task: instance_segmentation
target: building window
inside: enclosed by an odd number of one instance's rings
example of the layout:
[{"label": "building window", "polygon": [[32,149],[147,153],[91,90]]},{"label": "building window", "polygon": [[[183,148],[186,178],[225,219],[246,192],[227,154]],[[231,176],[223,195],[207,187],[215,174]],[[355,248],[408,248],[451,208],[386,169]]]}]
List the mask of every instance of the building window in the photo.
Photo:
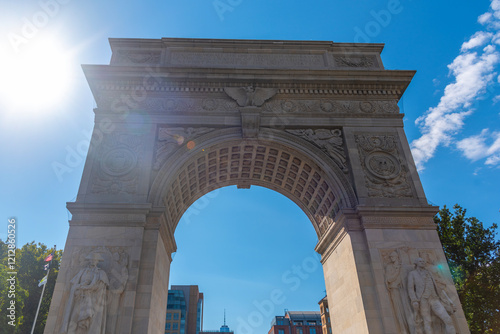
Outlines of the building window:
[{"label": "building window", "polygon": [[170,330],[171,328],[171,323],[166,323],[166,328],[165,326],[166,330]]},{"label": "building window", "polygon": [[302,321],[297,321],[293,323],[294,325],[298,326],[302,326],[303,322],[302,324]]},{"label": "building window", "polygon": [[316,328],[310,328],[309,330],[309,334],[316,334]]},{"label": "building window", "polygon": [[172,316],[172,314],[171,313],[167,313],[166,318],[166,320],[171,320]]},{"label": "building window", "polygon": [[278,332],[278,334],[284,334],[284,330],[283,329],[279,329]]},{"label": "building window", "polygon": [[173,330],[177,330],[178,328],[178,323],[173,323]]},{"label": "building window", "polygon": [[284,321],[282,320],[278,320],[277,323],[277,325],[284,325]]},{"label": "building window", "polygon": [[303,329],[300,327],[299,326],[296,330],[296,334],[303,334]]},{"label": "building window", "polygon": [[311,326],[315,326],[316,324],[316,322],[314,321],[308,321],[308,325]]},{"label": "building window", "polygon": [[173,318],[175,320],[179,319],[179,314],[178,313],[174,313]]}]

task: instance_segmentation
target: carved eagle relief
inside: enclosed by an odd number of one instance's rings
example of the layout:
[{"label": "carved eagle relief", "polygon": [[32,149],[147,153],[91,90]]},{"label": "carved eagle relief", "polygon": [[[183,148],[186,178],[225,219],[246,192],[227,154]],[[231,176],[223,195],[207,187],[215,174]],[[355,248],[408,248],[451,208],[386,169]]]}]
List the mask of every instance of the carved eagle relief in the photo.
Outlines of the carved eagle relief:
[{"label": "carved eagle relief", "polygon": [[236,101],[239,106],[242,107],[253,106],[258,107],[262,106],[265,102],[271,98],[277,93],[277,89],[273,88],[264,88],[249,86],[245,87],[225,87],[224,90],[227,95]]}]

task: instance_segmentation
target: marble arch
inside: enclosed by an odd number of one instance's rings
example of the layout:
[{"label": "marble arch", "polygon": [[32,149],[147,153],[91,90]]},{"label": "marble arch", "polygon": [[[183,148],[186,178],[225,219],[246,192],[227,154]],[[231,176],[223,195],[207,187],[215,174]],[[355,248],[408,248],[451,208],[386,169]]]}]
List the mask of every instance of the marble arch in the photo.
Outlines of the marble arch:
[{"label": "marble arch", "polygon": [[[311,221],[318,236],[317,252],[321,253],[333,333],[420,333],[425,303],[441,303],[442,309],[430,312],[433,333],[469,332],[433,222],[436,207],[428,205],[404,132],[398,102],[414,75],[413,71],[385,70],[380,55],[384,45],[301,41],[162,39],[110,39],[112,57],[109,65],[84,65],[84,71],[97,104],[93,135],[76,201],[66,204],[72,215],[62,263],[44,333],[95,333],[163,333],[171,255],[177,249],[173,233],[182,214],[195,200],[212,190],[229,185],[245,188],[258,185],[278,191],[299,205]],[[431,287],[433,297],[419,294],[419,286]],[[419,270],[432,278],[426,285],[413,270]],[[423,258],[426,264],[416,268],[412,263]],[[91,303],[98,297],[91,291],[99,291],[99,303]]]}]

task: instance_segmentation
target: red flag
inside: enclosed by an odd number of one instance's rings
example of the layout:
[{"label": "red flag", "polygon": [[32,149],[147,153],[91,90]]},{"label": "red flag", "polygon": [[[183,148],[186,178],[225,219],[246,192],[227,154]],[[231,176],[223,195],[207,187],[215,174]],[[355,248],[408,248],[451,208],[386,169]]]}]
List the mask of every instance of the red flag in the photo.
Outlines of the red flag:
[{"label": "red flag", "polygon": [[46,257],[44,261],[47,262],[52,260],[53,258],[53,253],[50,254],[50,255]]}]

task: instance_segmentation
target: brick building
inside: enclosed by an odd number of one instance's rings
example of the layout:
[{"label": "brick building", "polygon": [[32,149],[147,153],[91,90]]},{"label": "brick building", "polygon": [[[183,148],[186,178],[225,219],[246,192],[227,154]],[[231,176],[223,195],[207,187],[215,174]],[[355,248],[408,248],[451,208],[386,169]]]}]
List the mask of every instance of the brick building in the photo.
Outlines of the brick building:
[{"label": "brick building", "polygon": [[322,334],[321,316],[319,311],[285,311],[285,316],[276,316],[271,323],[271,328],[267,334]]}]

